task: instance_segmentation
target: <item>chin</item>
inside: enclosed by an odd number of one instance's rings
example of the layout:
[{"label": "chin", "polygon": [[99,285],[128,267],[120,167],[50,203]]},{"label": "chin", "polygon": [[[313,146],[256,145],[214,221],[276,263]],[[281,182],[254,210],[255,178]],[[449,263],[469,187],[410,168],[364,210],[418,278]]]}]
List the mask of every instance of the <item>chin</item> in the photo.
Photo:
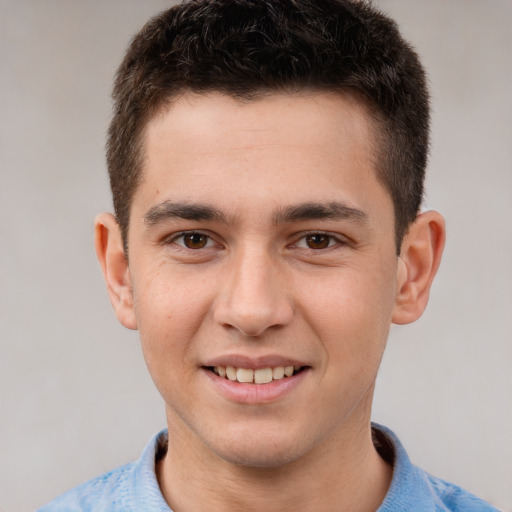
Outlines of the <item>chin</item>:
[{"label": "chin", "polygon": [[240,466],[251,468],[279,468],[292,462],[298,458],[294,455],[296,454],[277,452],[271,448],[264,450],[237,450],[236,453],[218,453],[226,462]]},{"label": "chin", "polygon": [[264,436],[261,432],[255,435],[254,433],[237,436],[230,436],[222,442],[214,443],[210,447],[219,457],[229,463],[250,468],[277,468],[288,464],[301,457],[304,453],[305,447],[293,442],[289,435],[283,436],[270,435]]}]

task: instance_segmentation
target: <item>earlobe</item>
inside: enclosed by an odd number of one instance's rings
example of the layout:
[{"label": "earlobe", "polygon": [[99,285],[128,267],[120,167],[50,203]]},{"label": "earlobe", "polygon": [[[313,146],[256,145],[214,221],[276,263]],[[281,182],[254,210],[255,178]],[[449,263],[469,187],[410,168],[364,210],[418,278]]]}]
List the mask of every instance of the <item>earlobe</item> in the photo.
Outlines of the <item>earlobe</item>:
[{"label": "earlobe", "polygon": [[95,247],[98,260],[102,270],[111,302],[117,317],[121,324],[130,329],[137,329],[132,288],[127,259],[125,255],[119,226],[113,215],[108,213],[102,213],[95,218]]},{"label": "earlobe", "polygon": [[400,324],[410,323],[418,319],[424,311],[428,301],[431,285],[440,263],[445,241],[445,225],[443,217],[437,211],[429,211],[420,214],[412,224],[403,241],[398,265],[397,280],[397,293],[392,318],[393,323]]}]

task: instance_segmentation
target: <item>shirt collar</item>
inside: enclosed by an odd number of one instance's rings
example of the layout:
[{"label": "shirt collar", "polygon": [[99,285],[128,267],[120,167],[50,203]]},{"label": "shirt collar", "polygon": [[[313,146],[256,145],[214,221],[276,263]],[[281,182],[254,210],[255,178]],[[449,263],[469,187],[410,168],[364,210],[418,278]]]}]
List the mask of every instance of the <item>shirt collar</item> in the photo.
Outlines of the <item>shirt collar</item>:
[{"label": "shirt collar", "polygon": [[[442,505],[439,501],[430,481],[424,472],[412,464],[404,448],[395,434],[387,428],[372,422],[372,431],[376,447],[386,461],[393,465],[393,475],[391,484],[384,501],[376,512],[395,512],[399,510],[413,510],[417,512],[435,512]],[[163,497],[158,484],[155,468],[158,460],[165,455],[168,439],[167,430],[162,430],[153,437],[144,450],[136,465],[133,475],[133,496],[134,510],[149,510],[153,512],[172,512]]]}]

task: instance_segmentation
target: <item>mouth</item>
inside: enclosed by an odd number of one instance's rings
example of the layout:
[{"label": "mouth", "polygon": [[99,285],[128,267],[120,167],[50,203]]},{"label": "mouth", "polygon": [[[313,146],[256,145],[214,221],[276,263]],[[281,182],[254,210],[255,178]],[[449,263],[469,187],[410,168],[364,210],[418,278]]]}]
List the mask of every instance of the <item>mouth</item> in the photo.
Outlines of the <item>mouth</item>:
[{"label": "mouth", "polygon": [[256,369],[228,366],[210,366],[204,368],[224,379],[234,382],[262,385],[288,378],[304,371],[308,367],[302,366],[281,366],[261,368]]}]

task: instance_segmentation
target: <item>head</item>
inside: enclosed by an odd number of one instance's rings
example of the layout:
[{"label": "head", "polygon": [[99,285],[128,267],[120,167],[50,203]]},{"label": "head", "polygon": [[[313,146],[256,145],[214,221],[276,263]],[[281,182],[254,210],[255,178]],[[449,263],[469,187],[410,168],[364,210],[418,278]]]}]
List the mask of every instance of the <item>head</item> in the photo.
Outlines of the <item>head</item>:
[{"label": "head", "polygon": [[255,101],[273,92],[333,92],[351,96],[363,106],[373,125],[376,176],[392,197],[395,219],[394,225],[397,253],[410,223],[414,221],[421,205],[429,135],[429,108],[425,74],[415,52],[402,38],[395,23],[363,1],[343,0],[230,0],[208,1],[188,2],[174,7],[150,20],[133,40],[117,73],[113,94],[114,112],[108,135],[107,159],[116,217],[127,249],[132,198],[142,178],[145,130],[151,119],[183,94],[217,92],[246,101]]},{"label": "head", "polygon": [[96,224],[96,246],[114,308],[123,326],[139,330],[147,366],[167,406],[168,424],[174,439],[201,459],[253,466],[277,466],[350,447],[352,455],[368,441],[373,388],[391,323],[408,323],[421,316],[440,259],[444,238],[443,220],[434,212],[419,213],[428,133],[428,110],[423,72],[413,51],[403,42],[392,22],[363,3],[343,1],[254,0],[221,0],[187,3],[166,12],[151,21],[133,41],[117,76],[114,93],[115,111],[109,135],[108,158],[116,215],[100,214]]}]

